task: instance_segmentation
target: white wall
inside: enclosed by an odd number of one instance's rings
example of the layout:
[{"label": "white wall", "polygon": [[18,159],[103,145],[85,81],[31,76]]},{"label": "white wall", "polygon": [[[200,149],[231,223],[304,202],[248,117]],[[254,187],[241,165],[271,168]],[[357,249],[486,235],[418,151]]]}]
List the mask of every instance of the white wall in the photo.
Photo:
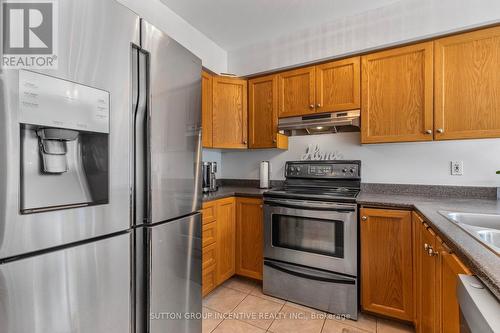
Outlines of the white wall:
[{"label": "white wall", "polygon": [[[379,183],[454,185],[483,186],[500,186],[500,175],[495,174],[496,170],[500,170],[500,139],[413,143],[360,145],[360,133],[343,133],[310,136],[302,136],[290,137],[289,151],[267,150],[259,150],[231,152],[222,152],[222,162],[223,166],[222,177],[232,179],[259,179],[259,164],[261,160],[270,160],[272,165],[271,179],[276,180],[283,179],[284,169],[284,163],[289,160],[299,160],[308,144],[318,144],[323,151],[338,151],[342,153],[344,159],[362,159],[362,182]],[[464,161],[464,176],[451,176],[450,165],[451,160]]]},{"label": "white wall", "polygon": [[217,162],[218,169],[217,170],[216,176],[218,179],[222,177],[222,154],[220,150],[210,149],[203,149],[202,157],[202,161],[205,162]]},{"label": "white wall", "polygon": [[371,49],[389,46],[472,27],[500,21],[500,0],[402,0],[393,4],[304,30],[294,31],[277,38],[263,41],[228,51],[228,72],[234,73],[238,75],[249,75],[321,60],[367,51]]},{"label": "white wall", "polygon": [[220,47],[202,33],[196,29],[158,0],[117,0],[157,27],[188,49],[197,56],[202,59],[203,66],[217,73],[227,72],[227,52]]}]

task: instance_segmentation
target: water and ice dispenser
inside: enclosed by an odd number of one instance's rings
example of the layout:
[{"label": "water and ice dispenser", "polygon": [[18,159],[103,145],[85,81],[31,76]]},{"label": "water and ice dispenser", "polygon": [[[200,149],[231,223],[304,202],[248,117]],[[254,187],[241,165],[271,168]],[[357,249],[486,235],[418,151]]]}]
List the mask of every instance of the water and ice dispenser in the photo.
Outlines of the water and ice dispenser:
[{"label": "water and ice dispenser", "polygon": [[20,70],[19,75],[20,139],[21,151],[21,187],[20,210],[22,214],[26,214],[91,205],[106,204],[109,200],[109,116],[110,98],[108,92],[68,81],[28,71]]}]

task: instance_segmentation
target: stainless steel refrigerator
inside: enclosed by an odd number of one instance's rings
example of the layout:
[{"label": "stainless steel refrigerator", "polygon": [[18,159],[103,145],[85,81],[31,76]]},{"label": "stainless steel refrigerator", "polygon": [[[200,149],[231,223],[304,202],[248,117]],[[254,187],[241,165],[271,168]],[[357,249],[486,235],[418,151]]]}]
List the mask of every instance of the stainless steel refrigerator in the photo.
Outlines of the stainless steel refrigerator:
[{"label": "stainless steel refrigerator", "polygon": [[201,204],[200,163],[201,61],[159,30],[113,0],[67,0],[58,2],[59,24],[58,70],[0,70],[0,333],[133,332],[201,332],[201,321],[196,313],[201,312],[201,224],[199,212]]}]

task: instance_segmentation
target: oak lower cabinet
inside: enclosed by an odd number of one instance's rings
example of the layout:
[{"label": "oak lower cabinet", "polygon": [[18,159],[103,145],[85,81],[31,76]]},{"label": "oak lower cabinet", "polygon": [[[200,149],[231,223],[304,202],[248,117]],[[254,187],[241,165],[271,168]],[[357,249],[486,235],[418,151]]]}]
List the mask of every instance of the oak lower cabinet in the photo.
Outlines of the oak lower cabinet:
[{"label": "oak lower cabinet", "polygon": [[360,231],[361,239],[361,303],[364,310],[402,320],[412,321],[414,316],[413,307],[414,303],[413,294],[412,241],[412,235],[411,212],[407,211],[361,208],[361,215]]},{"label": "oak lower cabinet", "polygon": [[427,42],[370,54],[362,56],[362,74],[361,143],[403,142],[408,141],[433,141],[433,84],[434,80],[433,69],[433,42]]},{"label": "oak lower cabinet", "polygon": [[263,200],[260,198],[238,198],[236,200],[236,274],[260,280],[262,280],[263,266]]},{"label": "oak lower cabinet", "polygon": [[235,198],[233,197],[218,200],[216,200],[217,214],[217,283],[220,284],[231,277],[235,274],[235,243],[236,245],[235,236],[236,232],[235,209]]},{"label": "oak lower cabinet", "polygon": [[222,283],[235,274],[235,234],[236,230],[235,217],[235,199],[232,197],[203,203],[202,232],[202,295],[205,296]]},{"label": "oak lower cabinet", "polygon": [[278,75],[270,75],[249,80],[248,83],[248,102],[249,106],[248,113],[249,137],[248,148],[271,148],[288,149],[288,137],[278,133]]},{"label": "oak lower cabinet", "polygon": [[498,74],[500,70],[500,27],[485,29],[439,39],[435,40],[435,139],[440,140],[500,137],[500,79]]},{"label": "oak lower cabinet", "polygon": [[205,296],[217,287],[217,240],[216,236],[217,232],[217,209],[216,204],[213,200],[212,202],[203,203],[202,218],[202,295]]},{"label": "oak lower cabinet", "polygon": [[232,78],[219,76],[213,76],[213,84],[212,123],[212,148],[247,148],[248,134],[247,120],[248,116],[247,111],[247,81],[243,79]]},{"label": "oak lower cabinet", "polygon": [[417,283],[416,315],[415,320],[417,333],[460,333],[459,308],[456,292],[458,274],[472,274],[460,260],[436,234],[419,214],[413,213],[413,224],[416,237],[414,237],[416,268],[414,272],[414,279]]}]

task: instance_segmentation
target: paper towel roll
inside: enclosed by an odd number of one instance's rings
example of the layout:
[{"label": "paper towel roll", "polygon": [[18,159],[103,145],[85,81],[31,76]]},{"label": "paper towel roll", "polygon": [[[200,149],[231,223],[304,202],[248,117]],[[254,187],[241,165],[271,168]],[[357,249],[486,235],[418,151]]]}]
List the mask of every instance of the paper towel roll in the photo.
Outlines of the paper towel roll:
[{"label": "paper towel roll", "polygon": [[260,188],[269,188],[269,161],[262,161],[260,165]]}]

